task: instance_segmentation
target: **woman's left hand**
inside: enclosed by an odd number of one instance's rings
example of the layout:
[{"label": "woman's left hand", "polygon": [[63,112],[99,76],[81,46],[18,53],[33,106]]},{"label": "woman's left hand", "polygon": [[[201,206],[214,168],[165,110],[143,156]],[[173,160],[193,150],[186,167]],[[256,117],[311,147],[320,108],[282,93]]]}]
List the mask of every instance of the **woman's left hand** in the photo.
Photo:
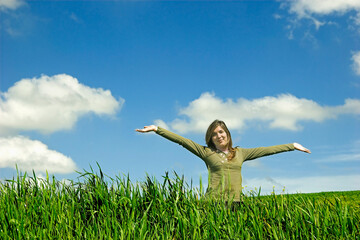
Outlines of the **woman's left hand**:
[{"label": "woman's left hand", "polygon": [[302,146],[301,144],[297,143],[293,143],[295,149],[301,151],[308,153],[310,153],[312,152],[308,149]]}]

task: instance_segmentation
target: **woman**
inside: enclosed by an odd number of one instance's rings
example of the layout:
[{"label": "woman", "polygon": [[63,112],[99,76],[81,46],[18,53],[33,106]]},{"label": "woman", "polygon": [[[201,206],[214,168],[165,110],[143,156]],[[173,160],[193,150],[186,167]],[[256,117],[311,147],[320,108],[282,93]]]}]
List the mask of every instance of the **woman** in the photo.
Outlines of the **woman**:
[{"label": "woman", "polygon": [[200,158],[205,162],[209,172],[209,185],[205,195],[208,197],[214,197],[215,199],[219,199],[223,198],[227,201],[232,201],[236,202],[240,201],[242,186],[241,168],[244,161],[250,160],[261,157],[287,151],[299,150],[308,153],[312,153],[308,149],[297,143],[287,144],[268,147],[248,148],[233,147],[232,142],[231,135],[227,127],[223,121],[219,120],[215,120],[208,128],[205,138],[207,147],[198,144],[188,139],[173,133],[165,129],[153,125],[144,127],[143,129],[137,129],[135,130],[142,133],[151,132],[155,132],[159,135],[181,145]]}]

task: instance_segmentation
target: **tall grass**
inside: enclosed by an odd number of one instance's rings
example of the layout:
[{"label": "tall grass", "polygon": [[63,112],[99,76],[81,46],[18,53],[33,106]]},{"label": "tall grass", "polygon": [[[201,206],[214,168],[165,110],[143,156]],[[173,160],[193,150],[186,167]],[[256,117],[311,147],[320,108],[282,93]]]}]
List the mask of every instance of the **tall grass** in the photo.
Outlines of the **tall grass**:
[{"label": "tall grass", "polygon": [[205,199],[202,191],[187,185],[183,178],[175,174],[171,178],[167,172],[161,182],[149,176],[142,182],[132,183],[128,176],[106,177],[99,167],[99,173],[89,172],[80,173],[76,181],[62,182],[48,176],[44,179],[37,178],[34,172],[30,178],[27,174],[18,174],[17,178],[0,183],[0,239],[143,239],[356,239],[360,234],[360,197],[347,199],[346,194],[327,194],[326,196],[317,194],[289,194],[262,196],[258,193],[251,192],[243,196],[242,202],[237,205],[220,201]]}]

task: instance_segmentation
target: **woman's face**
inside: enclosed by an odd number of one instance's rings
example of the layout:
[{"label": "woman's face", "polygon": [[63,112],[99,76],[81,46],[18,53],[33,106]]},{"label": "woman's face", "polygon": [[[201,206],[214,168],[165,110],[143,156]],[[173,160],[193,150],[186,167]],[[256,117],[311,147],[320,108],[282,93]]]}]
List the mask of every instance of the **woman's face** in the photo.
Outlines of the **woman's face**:
[{"label": "woman's face", "polygon": [[213,132],[212,136],[212,140],[217,149],[221,150],[222,151],[227,150],[228,144],[228,137],[224,129],[220,126],[218,126]]}]

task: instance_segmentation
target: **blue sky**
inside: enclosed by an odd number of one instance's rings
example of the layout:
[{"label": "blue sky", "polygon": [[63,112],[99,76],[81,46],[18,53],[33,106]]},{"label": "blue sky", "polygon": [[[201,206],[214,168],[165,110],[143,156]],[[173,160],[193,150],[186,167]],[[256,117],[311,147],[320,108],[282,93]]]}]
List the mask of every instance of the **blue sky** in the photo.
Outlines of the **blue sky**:
[{"label": "blue sky", "polygon": [[0,144],[0,179],[12,178],[16,173],[15,166],[26,172],[34,171],[40,176],[46,176],[46,170],[58,179],[73,179],[79,175],[74,170],[96,168],[96,161],[108,176],[129,174],[133,181],[143,181],[147,173],[161,180],[166,171],[176,171],[198,186],[200,175],[207,184],[207,170],[204,163],[181,147],[153,134],[137,134],[134,129],[156,123],[203,145],[206,128],[216,118],[223,119],[231,130],[235,145],[243,147],[267,146],[285,143],[298,142],[311,150],[311,155],[298,152],[284,153],[244,163],[242,171],[244,188],[248,190],[261,187],[263,192],[280,191],[285,187],[287,192],[312,192],[360,189],[360,136],[359,132],[360,96],[360,2],[348,0],[248,1],[41,1],[0,0]]}]

